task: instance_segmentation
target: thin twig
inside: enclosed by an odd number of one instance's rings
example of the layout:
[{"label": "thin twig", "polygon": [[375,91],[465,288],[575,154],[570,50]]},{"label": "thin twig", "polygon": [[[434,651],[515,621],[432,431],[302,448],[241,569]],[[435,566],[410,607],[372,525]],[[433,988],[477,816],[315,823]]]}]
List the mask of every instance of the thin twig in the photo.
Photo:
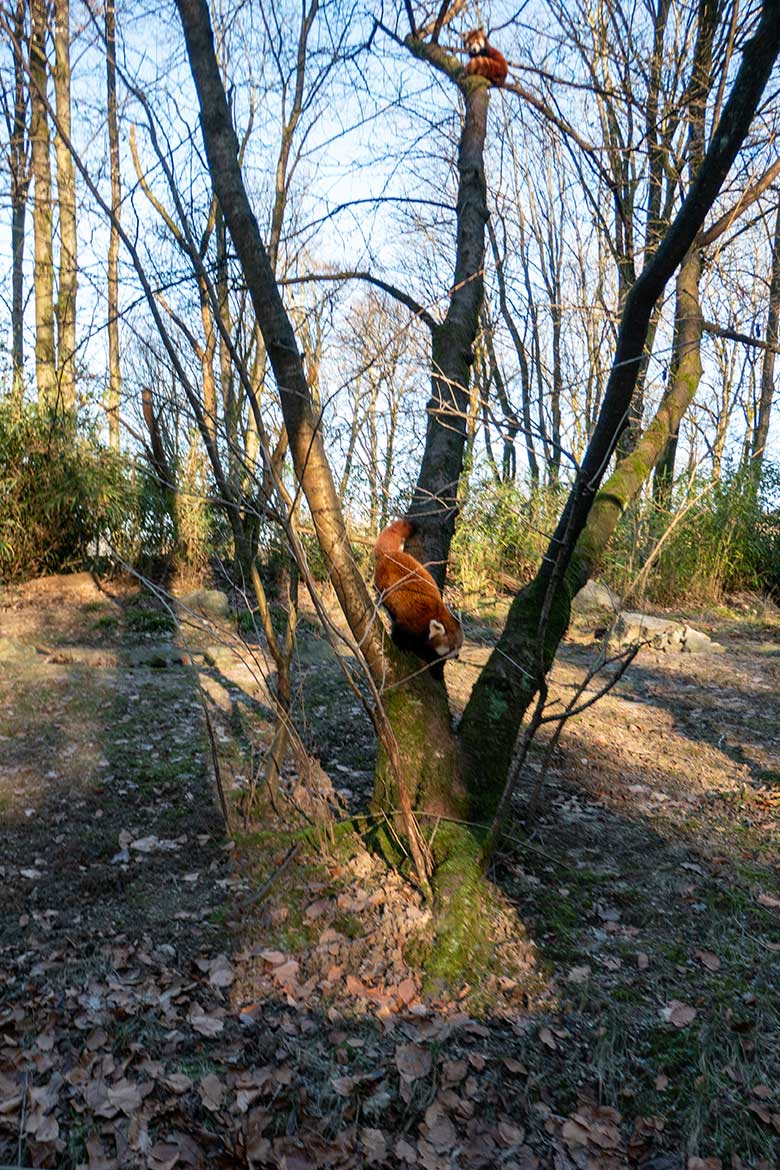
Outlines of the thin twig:
[{"label": "thin twig", "polygon": [[297,841],[291,846],[281,863],[274,872],[263,884],[260,888],[247,898],[239,903],[239,908],[243,910],[261,900],[272,886],[285,871],[301,847],[301,842]]}]

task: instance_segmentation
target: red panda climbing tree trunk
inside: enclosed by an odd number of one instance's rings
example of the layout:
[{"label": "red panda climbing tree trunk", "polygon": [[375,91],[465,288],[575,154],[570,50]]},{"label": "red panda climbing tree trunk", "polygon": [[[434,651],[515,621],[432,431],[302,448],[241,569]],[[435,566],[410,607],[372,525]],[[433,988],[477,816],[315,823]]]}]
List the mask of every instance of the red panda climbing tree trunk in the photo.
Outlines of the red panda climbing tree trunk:
[{"label": "red panda climbing tree trunk", "polygon": [[[598,492],[628,414],[653,308],[696,238],[749,129],[780,47],[780,0],[765,0],[756,34],[745,44],[742,63],[704,158],[671,225],[626,299],[601,413],[557,529],[536,579],[514,599],[500,642],[473,689],[457,734],[452,730],[445,690],[425,672],[404,685],[405,664],[378,627],[374,606],[353,559],[302,360],[246,194],[223,83],[217,65],[206,0],[177,0],[201,109],[201,122],[212,182],[232,238],[276,378],[296,474],[303,489],[343,612],[376,683],[389,682],[381,697],[402,756],[401,766],[414,810],[436,822],[434,889],[437,901],[437,945],[428,971],[478,978],[489,943],[486,925],[490,894],[481,873],[485,824],[499,810],[519,724],[568,625],[570,601],[604,550],[620,509],[588,528]],[[433,369],[426,444],[412,509],[423,553],[410,549],[418,561],[428,562],[437,585],[441,583],[452,537],[465,442],[465,398],[482,297],[482,271],[486,210],[483,166],[488,84],[484,77],[467,75],[458,61],[439,46],[438,39],[448,8],[444,4],[432,29],[412,29],[405,43],[414,54],[450,77],[464,95],[465,111],[459,154],[458,224],[454,283],[445,320],[433,328]],[[398,804],[393,778],[380,749],[374,803],[391,819]],[[652,467],[652,453],[644,463],[634,460],[618,487],[636,492]]]}]

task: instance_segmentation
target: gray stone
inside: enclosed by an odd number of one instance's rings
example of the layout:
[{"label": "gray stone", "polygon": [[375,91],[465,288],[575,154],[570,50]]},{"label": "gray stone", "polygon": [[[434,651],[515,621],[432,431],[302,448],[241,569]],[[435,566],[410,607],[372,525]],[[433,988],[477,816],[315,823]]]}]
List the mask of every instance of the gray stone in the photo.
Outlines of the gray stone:
[{"label": "gray stone", "polygon": [[212,620],[224,620],[230,618],[230,608],[228,599],[225,593],[219,590],[202,588],[176,598],[179,606],[184,610],[186,616],[187,611],[200,614]]},{"label": "gray stone", "polygon": [[614,633],[614,638],[620,646],[628,646],[638,642],[649,641],[655,649],[694,653],[708,652],[723,653],[723,647],[704,633],[686,624],[669,619],[630,611],[624,611],[619,614]]},{"label": "gray stone", "polygon": [[614,613],[619,612],[621,599],[604,583],[593,580],[589,580],[577,594],[573,600],[572,607],[576,613],[589,613],[595,611],[609,610]]},{"label": "gray stone", "polygon": [[34,661],[39,655],[37,648],[16,638],[8,636],[0,636],[0,661],[21,663],[27,661]]}]

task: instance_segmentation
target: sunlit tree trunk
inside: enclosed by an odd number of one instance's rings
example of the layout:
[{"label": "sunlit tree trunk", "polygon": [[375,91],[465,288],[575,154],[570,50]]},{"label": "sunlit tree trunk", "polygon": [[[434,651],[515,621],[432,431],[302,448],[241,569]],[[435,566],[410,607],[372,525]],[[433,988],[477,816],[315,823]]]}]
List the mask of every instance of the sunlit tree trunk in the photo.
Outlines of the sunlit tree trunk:
[{"label": "sunlit tree trunk", "polygon": [[775,348],[778,344],[780,316],[780,203],[778,203],[774,232],[769,298],[765,339],[769,347],[765,351],[762,365],[760,398],[752,445],[752,455],[758,479],[764,458],[774,394]]},{"label": "sunlit tree trunk", "polygon": [[107,114],[111,179],[111,199],[112,219],[110,227],[107,286],[108,304],[108,346],[109,368],[108,407],[109,431],[109,446],[117,452],[120,446],[120,420],[121,372],[119,349],[119,296],[118,270],[119,238],[118,225],[121,213],[121,183],[117,113],[115,2],[106,0],[105,17],[107,99]]},{"label": "sunlit tree trunk", "polygon": [[76,315],[77,267],[76,187],[74,161],[65,140],[71,140],[71,89],[69,0],[54,0],[54,33],[55,55],[54,81],[57,122],[63,133],[55,133],[55,144],[60,234],[59,283],[56,313],[58,331],[57,354],[57,375],[62,403],[67,412],[75,411],[76,404]]},{"label": "sunlit tree trunk", "polygon": [[30,178],[27,83],[24,52],[26,41],[25,24],[26,0],[17,0],[14,16],[14,33],[11,46],[14,60],[14,101],[12,119],[9,126],[9,163],[11,182],[12,297],[12,360],[14,400],[21,405],[24,392],[24,263],[25,229]]},{"label": "sunlit tree trunk", "polygon": [[30,81],[30,120],[31,164],[34,194],[33,212],[34,244],[35,343],[36,377],[39,403],[52,407],[57,406],[57,378],[55,366],[55,342],[51,180],[49,123],[46,105],[47,83],[46,42],[47,25],[46,0],[31,0]]}]

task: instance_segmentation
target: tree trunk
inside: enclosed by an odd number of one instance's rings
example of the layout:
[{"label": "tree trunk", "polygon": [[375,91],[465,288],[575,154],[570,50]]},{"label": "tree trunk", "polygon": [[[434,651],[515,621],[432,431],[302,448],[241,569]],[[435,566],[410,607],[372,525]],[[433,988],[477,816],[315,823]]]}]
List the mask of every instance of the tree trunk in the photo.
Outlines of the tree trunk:
[{"label": "tree trunk", "polygon": [[21,406],[24,393],[24,261],[25,227],[30,176],[27,116],[27,92],[24,53],[26,0],[17,0],[14,16],[14,33],[12,41],[12,51],[14,59],[14,97],[13,120],[10,128],[9,159],[11,178],[11,203],[12,211],[11,230],[12,252],[12,360],[14,401]]},{"label": "tree trunk", "polygon": [[54,0],[55,30],[54,34],[55,52],[54,84],[57,122],[62,131],[55,133],[60,234],[59,286],[56,313],[58,331],[57,374],[61,399],[65,412],[72,413],[76,407],[76,372],[75,365],[76,343],[77,246],[75,169],[73,159],[66,142],[71,140],[71,74],[69,48],[69,22],[70,0]]},{"label": "tree trunk", "polygon": [[427,566],[440,588],[444,583],[450,546],[457,516],[457,502],[468,425],[470,372],[483,297],[483,277],[485,226],[488,218],[483,160],[489,97],[484,79],[475,78],[464,85],[465,115],[459,147],[455,274],[447,314],[443,323],[434,329],[432,340],[432,374],[425,448],[410,513],[419,524],[419,534],[409,541],[409,551]]},{"label": "tree trunk", "polygon": [[[464,807],[477,809],[479,821],[496,809],[505,785],[519,723],[568,625],[570,599],[600,550],[594,537],[577,546],[628,413],[653,310],[667,283],[693,243],[748,130],[780,46],[780,4],[765,3],[756,36],[746,45],[743,61],[707,155],[672,226],[626,298],[613,365],[596,428],[554,538],[535,581],[514,600],[503,635],[473,690],[459,730],[466,756],[463,770],[459,744],[451,731],[445,690],[426,674],[402,687],[408,661],[388,649],[377,628],[368,592],[353,563],[320,428],[291,325],[247,198],[238,159],[238,146],[216,60],[206,0],[177,0],[196,88],[210,173],[249,291],[274,372],[298,482],[302,485],[341,607],[375,680],[394,684],[383,689],[385,707],[403,755],[400,771],[392,775],[380,752],[375,800],[387,816],[398,806],[392,780],[404,777],[412,806],[446,819],[436,835],[438,924],[442,973],[461,975],[473,961],[475,940],[484,936],[485,885],[479,868],[481,831],[456,823]],[[446,321],[433,334],[433,386],[425,454],[414,505],[418,516],[435,508],[441,534],[427,550],[446,562],[465,439],[468,373],[481,304],[485,209],[482,164],[487,98],[481,78],[464,84],[466,119],[459,158],[458,247],[455,284]],[[461,69],[436,45],[415,40],[408,47],[457,80]],[[642,481],[649,469],[632,453],[630,470]],[[669,432],[659,437],[658,454]]]},{"label": "tree trunk", "polygon": [[776,217],[773,246],[766,333],[767,348],[764,352],[758,413],[753,438],[751,455],[755,469],[755,478],[758,483],[764,458],[774,394],[774,382],[775,348],[778,344],[778,338],[780,318],[780,203],[779,201]]},{"label": "tree trunk", "polygon": [[111,180],[111,205],[112,217],[110,227],[107,288],[108,302],[108,348],[109,370],[108,408],[109,430],[109,444],[112,450],[120,451],[120,423],[121,371],[119,352],[119,324],[118,271],[119,239],[118,224],[121,213],[121,184],[117,113],[115,0],[106,0],[105,19],[107,99],[107,111]]},{"label": "tree trunk", "polygon": [[36,330],[35,341],[36,375],[39,403],[53,409],[58,405],[55,345],[53,274],[52,213],[49,127],[46,102],[47,84],[46,43],[47,24],[45,0],[31,0],[30,81],[30,120],[31,164],[34,188],[33,218],[34,236],[34,282]]}]

